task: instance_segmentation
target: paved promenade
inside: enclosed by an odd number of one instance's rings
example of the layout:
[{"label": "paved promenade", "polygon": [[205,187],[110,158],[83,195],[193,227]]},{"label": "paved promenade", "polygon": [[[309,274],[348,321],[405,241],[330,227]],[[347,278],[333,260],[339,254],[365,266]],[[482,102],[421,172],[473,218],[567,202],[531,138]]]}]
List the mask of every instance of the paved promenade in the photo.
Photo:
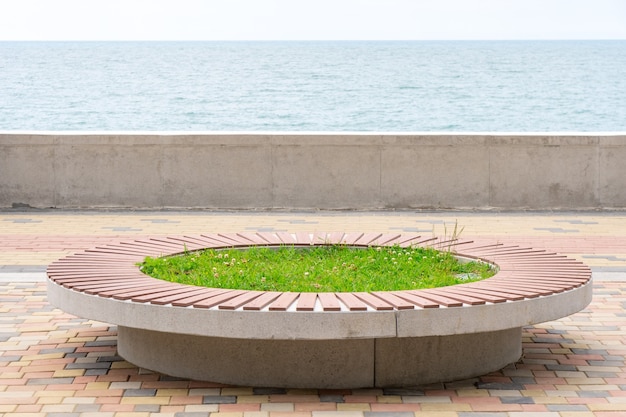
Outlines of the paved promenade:
[{"label": "paved promenade", "polygon": [[[0,417],[59,417],[100,416],[245,417],[402,417],[425,416],[450,417],[614,417],[626,415],[626,212],[509,213],[467,212],[208,212],[57,211],[9,210],[0,213]],[[221,231],[316,231],[417,232],[427,235],[449,235],[457,223],[463,238],[484,237],[548,248],[583,261],[592,268],[594,276],[594,300],[587,309],[570,317],[525,328],[523,359],[502,370],[470,380],[401,389],[299,390],[225,386],[215,383],[176,379],[135,367],[116,355],[116,326],[73,317],[46,303],[45,266],[60,257],[96,245],[141,237]]]}]

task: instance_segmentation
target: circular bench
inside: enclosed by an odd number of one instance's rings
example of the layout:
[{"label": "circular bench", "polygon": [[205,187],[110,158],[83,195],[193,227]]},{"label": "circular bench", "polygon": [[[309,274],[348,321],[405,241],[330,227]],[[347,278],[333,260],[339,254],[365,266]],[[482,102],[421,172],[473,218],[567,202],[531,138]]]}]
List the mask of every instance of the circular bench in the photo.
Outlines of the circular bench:
[{"label": "circular bench", "polygon": [[[118,350],[120,355],[136,365],[174,376],[240,385],[303,388],[340,388],[410,386],[468,378],[497,370],[519,359],[521,352],[521,327],[564,317],[585,308],[592,299],[591,270],[579,261],[543,250],[502,243],[425,237],[415,234],[332,233],[275,233],[210,234],[144,239],[93,248],[61,259],[48,266],[48,298],[52,304],[72,314],[118,325]],[[499,272],[487,280],[434,289],[362,293],[303,293],[248,291],[197,287],[158,280],[144,275],[137,265],[147,256],[157,257],[210,248],[293,245],[305,246],[343,243],[354,247],[375,246],[428,246],[450,251],[459,257],[481,260],[497,266]]]}]

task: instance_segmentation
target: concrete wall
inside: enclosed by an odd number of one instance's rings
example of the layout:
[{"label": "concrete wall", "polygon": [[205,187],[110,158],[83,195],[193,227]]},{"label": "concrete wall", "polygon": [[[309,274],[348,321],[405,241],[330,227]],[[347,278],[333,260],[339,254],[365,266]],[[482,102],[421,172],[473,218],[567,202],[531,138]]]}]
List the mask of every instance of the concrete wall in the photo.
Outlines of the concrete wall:
[{"label": "concrete wall", "polygon": [[626,208],[626,134],[494,134],[284,133],[22,133],[0,132],[0,208],[26,205],[42,208],[134,208],[283,209],[428,209],[432,208],[573,209]]}]

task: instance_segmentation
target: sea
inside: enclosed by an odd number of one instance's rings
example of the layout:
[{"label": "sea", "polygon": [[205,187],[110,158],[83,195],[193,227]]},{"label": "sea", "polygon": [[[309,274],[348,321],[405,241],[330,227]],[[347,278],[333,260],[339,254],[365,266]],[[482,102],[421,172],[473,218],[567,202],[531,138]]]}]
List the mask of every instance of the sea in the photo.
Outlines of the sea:
[{"label": "sea", "polygon": [[401,41],[179,42],[0,42],[0,131],[249,131],[420,132],[626,132],[626,40],[609,41]]}]

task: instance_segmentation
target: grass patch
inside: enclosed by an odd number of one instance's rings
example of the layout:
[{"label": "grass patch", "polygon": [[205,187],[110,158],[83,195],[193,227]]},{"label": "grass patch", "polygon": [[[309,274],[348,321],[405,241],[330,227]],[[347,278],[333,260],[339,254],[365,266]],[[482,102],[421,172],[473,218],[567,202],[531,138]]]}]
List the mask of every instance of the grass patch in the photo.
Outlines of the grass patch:
[{"label": "grass patch", "polygon": [[146,258],[140,268],[144,273],[155,278],[191,285],[219,288],[268,291],[327,292],[389,291],[440,287],[479,280],[492,276],[495,272],[489,265],[477,262],[462,263],[449,253],[426,248],[374,247],[360,249],[337,245],[321,245],[308,248],[288,246],[273,248],[255,246],[244,249],[211,249],[177,256],[158,258]]}]

